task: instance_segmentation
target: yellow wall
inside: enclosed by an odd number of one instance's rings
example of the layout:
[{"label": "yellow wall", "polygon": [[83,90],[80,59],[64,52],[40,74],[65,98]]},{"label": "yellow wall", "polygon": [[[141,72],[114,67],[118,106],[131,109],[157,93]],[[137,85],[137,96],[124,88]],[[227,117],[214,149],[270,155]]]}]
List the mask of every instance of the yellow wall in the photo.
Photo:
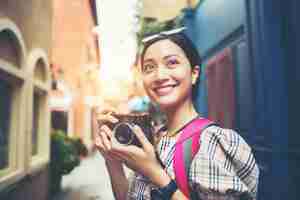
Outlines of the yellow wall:
[{"label": "yellow wall", "polygon": [[[0,191],[23,179],[24,185],[17,185],[13,192],[9,193],[6,199],[17,199],[29,197],[34,200],[47,198],[47,166],[49,162],[50,138],[50,114],[48,104],[48,93],[50,89],[51,78],[49,64],[49,58],[51,53],[52,17],[52,1],[36,0],[1,0],[0,5],[0,32],[2,32],[0,46],[0,68],[1,78],[6,82],[14,86],[13,93],[10,124],[12,128],[9,132],[9,160],[7,168],[0,170]],[[32,132],[33,108],[33,93],[38,89],[43,92],[43,104],[41,107],[42,115],[38,120],[41,128],[38,128],[38,153],[33,155],[31,151],[32,142],[31,137]],[[36,185],[45,186],[33,195]],[[7,31],[15,38],[8,37],[1,31]],[[30,173],[31,181],[25,179]],[[37,174],[44,174],[41,180]]]},{"label": "yellow wall", "polygon": [[[96,84],[97,82],[99,71],[99,59],[97,45],[95,36],[92,32],[95,25],[92,15],[90,4],[90,1],[85,0],[71,1],[53,0],[53,30],[51,63],[64,72],[59,76],[55,77],[56,80],[63,83],[67,91],[62,91],[62,98],[68,95],[72,98],[70,105],[66,106],[53,106],[52,110],[63,110],[68,111],[69,115],[68,132],[68,136],[78,136],[82,138],[90,138],[91,132],[89,130],[90,122],[88,117],[90,114],[91,107],[86,103],[86,98],[89,96],[94,96],[99,89]],[[85,139],[84,143],[88,143]]]},{"label": "yellow wall", "polygon": [[1,0],[0,5],[0,16],[9,18],[14,21],[22,33],[28,53],[35,48],[42,48],[50,56],[51,44],[52,12],[52,1],[50,0]]}]

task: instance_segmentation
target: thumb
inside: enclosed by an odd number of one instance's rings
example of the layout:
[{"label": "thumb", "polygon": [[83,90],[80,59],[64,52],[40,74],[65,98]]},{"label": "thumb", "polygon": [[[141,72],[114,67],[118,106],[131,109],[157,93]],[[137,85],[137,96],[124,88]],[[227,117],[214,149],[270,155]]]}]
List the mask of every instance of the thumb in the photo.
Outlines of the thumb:
[{"label": "thumb", "polygon": [[136,136],[141,144],[143,149],[145,150],[149,150],[150,147],[151,149],[152,145],[148,140],[143,131],[139,126],[135,124],[132,128],[133,128],[133,131]]}]

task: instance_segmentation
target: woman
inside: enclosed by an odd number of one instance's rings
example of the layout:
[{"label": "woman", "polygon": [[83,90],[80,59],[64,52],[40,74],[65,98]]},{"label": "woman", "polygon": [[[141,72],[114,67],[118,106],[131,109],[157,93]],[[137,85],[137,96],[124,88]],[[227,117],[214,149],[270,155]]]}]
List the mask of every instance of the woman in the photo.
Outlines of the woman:
[{"label": "woman", "polygon": [[[201,114],[197,112],[193,104],[193,88],[197,83],[200,73],[200,58],[194,46],[182,31],[182,28],[152,36],[146,39],[141,57],[141,70],[144,87],[151,100],[158,105],[167,118],[166,131],[161,132],[156,136],[159,140],[158,144],[154,146],[148,142],[140,128],[135,125],[134,132],[142,143],[142,147],[120,145],[112,140],[114,134],[107,126],[103,125],[96,134],[96,146],[106,159],[106,165],[111,177],[111,182],[116,199],[151,199],[151,192],[153,188],[163,192],[161,199],[183,200],[189,198],[177,186],[174,180],[175,176],[173,165],[174,148],[176,141],[181,134],[184,127],[196,118],[201,118]],[[197,199],[206,200],[256,199],[258,176],[259,172],[250,148],[240,136],[232,130],[221,128],[217,126],[210,126],[202,131],[200,139],[201,146],[191,164],[188,179],[189,186]],[[136,172],[130,182],[127,180],[122,167],[122,162]],[[98,111],[97,119],[117,122],[118,120],[109,114]],[[158,160],[155,152],[158,152]]]}]

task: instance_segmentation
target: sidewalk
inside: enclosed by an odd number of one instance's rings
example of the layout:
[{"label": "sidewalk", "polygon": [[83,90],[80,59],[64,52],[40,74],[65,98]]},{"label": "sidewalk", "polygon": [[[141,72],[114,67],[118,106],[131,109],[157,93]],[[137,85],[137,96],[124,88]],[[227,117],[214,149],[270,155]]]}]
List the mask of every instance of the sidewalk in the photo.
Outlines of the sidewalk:
[{"label": "sidewalk", "polygon": [[114,200],[114,199],[111,187],[108,173],[106,169],[103,157],[97,152],[90,155],[90,156],[82,160],[79,166],[74,169],[70,174],[63,176],[62,183],[62,191],[64,191],[52,200]]}]

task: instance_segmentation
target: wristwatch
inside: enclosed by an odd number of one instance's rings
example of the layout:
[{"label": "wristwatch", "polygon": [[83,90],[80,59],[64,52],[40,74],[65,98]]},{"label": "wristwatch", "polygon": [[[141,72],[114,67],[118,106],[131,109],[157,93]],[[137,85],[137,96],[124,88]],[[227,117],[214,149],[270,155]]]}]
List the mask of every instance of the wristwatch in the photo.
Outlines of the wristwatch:
[{"label": "wristwatch", "polygon": [[151,200],[170,200],[172,196],[176,191],[178,188],[176,182],[172,179],[169,184],[161,188],[156,188],[151,190]]}]

